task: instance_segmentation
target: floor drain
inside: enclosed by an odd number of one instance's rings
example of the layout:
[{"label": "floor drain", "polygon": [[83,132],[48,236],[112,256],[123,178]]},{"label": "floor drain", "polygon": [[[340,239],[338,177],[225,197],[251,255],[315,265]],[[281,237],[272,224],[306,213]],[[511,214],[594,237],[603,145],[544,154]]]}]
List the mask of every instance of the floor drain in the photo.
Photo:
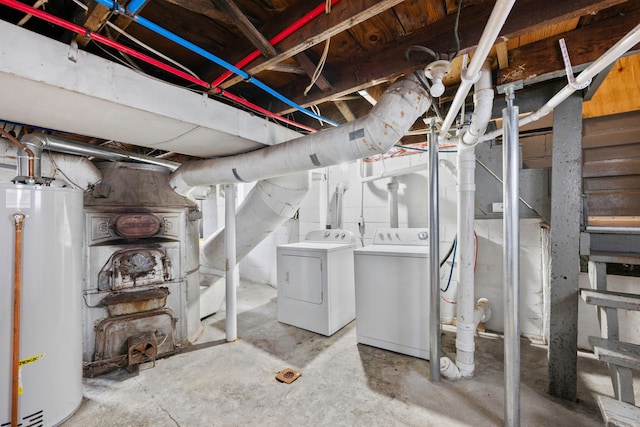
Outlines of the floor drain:
[{"label": "floor drain", "polygon": [[291,383],[301,376],[301,372],[294,370],[290,368],[287,368],[283,370],[276,373],[276,379],[281,382],[283,382],[289,384]]}]

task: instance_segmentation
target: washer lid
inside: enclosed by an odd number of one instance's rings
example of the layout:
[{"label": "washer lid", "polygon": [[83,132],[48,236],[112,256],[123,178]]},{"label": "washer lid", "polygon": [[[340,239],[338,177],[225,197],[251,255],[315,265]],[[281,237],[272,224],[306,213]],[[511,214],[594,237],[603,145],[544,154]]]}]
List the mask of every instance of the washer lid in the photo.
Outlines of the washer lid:
[{"label": "washer lid", "polygon": [[427,258],[428,256],[428,247],[424,246],[386,245],[371,245],[353,250],[355,255],[385,256]]}]

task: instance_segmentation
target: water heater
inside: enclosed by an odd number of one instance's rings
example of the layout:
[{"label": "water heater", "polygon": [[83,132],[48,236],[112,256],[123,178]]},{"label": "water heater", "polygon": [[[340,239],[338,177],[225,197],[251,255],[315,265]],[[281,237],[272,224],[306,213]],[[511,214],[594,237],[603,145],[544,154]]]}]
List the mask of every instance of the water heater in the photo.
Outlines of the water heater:
[{"label": "water heater", "polygon": [[19,363],[18,426],[48,426],[60,424],[78,408],[82,399],[82,346],[81,313],[83,220],[82,191],[68,188],[56,187],[54,181],[53,186],[0,183],[0,426],[11,423],[13,338],[13,315],[15,255],[15,229],[14,214],[24,214],[22,233],[21,296]]}]

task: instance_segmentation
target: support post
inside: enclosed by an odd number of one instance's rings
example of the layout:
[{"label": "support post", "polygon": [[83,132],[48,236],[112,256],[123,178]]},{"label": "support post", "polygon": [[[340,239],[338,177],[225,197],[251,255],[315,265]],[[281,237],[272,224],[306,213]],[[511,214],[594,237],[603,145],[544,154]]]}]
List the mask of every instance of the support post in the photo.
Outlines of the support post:
[{"label": "support post", "polygon": [[551,214],[551,262],[549,324],[548,371],[549,394],[571,401],[576,401],[577,383],[577,338],[579,271],[579,243],[582,191],[582,94],[574,93],[554,109],[552,161]]},{"label": "support post", "polygon": [[236,188],[236,184],[228,184],[224,186],[225,192],[225,246],[226,260],[225,264],[226,296],[226,318],[225,322],[226,342],[234,342],[237,338],[237,322],[236,295],[237,283],[238,279],[235,273],[236,267],[236,221],[235,210]]},{"label": "support post", "polygon": [[520,243],[519,220],[519,172],[520,166],[519,143],[519,108],[513,105],[514,97],[514,87],[506,87],[506,95],[507,107],[503,111],[503,125],[504,129],[503,146],[503,200],[504,206],[503,229],[504,242],[503,251],[504,334],[504,343],[505,385],[504,389],[505,413],[505,426],[515,427],[520,425],[520,324],[519,320],[520,282]]},{"label": "support post", "polygon": [[440,323],[440,271],[439,264],[440,260],[439,249],[439,185],[438,162],[438,143],[435,131],[435,124],[432,120],[431,127],[431,131],[429,137],[429,233],[430,269],[430,326],[429,330],[430,356],[430,378],[432,382],[440,382],[440,357],[441,349],[440,334],[441,330]]}]

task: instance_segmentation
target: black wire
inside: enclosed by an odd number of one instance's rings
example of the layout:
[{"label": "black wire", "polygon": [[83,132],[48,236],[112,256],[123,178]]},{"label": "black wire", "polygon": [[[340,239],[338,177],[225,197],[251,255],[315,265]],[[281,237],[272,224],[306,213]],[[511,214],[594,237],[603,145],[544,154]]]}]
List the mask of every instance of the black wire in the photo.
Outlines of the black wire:
[{"label": "black wire", "polygon": [[440,262],[440,267],[442,267],[444,265],[451,255],[455,247],[457,240],[457,234],[444,258]]},{"label": "black wire", "polygon": [[454,28],[454,36],[456,43],[456,51],[454,55],[450,57],[450,61],[451,60],[458,56],[460,49],[459,26],[459,22],[460,14],[462,7],[462,0],[457,1],[458,7]]}]

